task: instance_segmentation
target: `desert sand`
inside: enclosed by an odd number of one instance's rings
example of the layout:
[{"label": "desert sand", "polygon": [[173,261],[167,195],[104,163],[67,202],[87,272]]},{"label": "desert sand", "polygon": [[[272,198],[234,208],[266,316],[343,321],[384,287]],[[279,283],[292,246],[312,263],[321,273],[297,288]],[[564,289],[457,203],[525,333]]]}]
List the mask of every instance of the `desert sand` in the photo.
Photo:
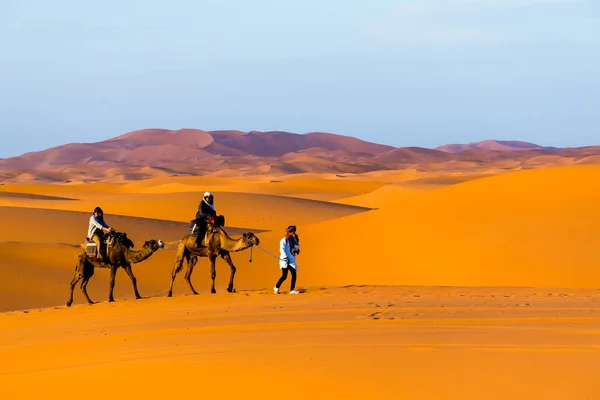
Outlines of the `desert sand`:
[{"label": "desert sand", "polygon": [[263,398],[277,396],[289,398],[396,398],[437,399],[441,398],[482,399],[530,398],[539,399],[592,399],[600,388],[597,366],[599,348],[600,312],[598,291],[580,290],[567,291],[505,288],[436,288],[355,286],[346,288],[313,288],[298,296],[276,296],[269,291],[240,291],[236,294],[184,296],[98,304],[4,313],[0,315],[2,354],[0,381],[3,398],[61,398],[84,395],[88,398],[159,398],[195,395],[228,398]]},{"label": "desert sand", "polygon": [[[103,182],[8,183],[0,186],[0,386],[0,398],[148,398],[188,395],[257,398],[280,396],[287,398],[529,399],[592,399],[600,396],[600,374],[596,365],[600,355],[600,212],[600,165],[542,167],[531,170],[447,173],[407,170],[336,174],[315,173],[259,175],[246,178],[162,176],[141,180],[119,179]],[[217,212],[226,216],[226,230],[233,236],[252,230],[261,240],[261,249],[246,250],[232,255],[237,268],[234,294],[225,291],[230,271],[223,260],[217,260],[217,294],[211,294],[207,259],[201,259],[192,277],[198,296],[191,295],[182,273],[177,276],[173,298],[166,298],[176,252],[171,250],[183,235],[205,189],[214,192]],[[102,205],[108,222],[131,237],[138,249],[146,239],[163,239],[168,247],[133,267],[143,299],[135,300],[129,279],[123,271],[118,271],[114,303],[108,303],[108,270],[98,268],[88,287],[89,296],[99,304],[88,305],[77,287],[73,307],[66,307],[69,286],[92,208]],[[275,253],[284,228],[295,223],[301,242],[298,282],[303,294],[288,295],[289,280],[282,286],[283,294],[273,295],[272,288],[280,274],[276,260],[264,251]]]}]

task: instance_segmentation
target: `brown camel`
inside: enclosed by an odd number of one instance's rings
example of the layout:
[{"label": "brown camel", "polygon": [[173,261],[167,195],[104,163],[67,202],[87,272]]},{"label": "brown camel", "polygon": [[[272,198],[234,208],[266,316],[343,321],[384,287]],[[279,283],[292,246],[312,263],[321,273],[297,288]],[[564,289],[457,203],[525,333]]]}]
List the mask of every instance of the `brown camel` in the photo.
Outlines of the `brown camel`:
[{"label": "brown camel", "polygon": [[89,297],[86,289],[88,282],[93,275],[95,267],[102,268],[110,268],[109,295],[108,302],[114,302],[113,293],[116,273],[119,268],[123,268],[131,279],[135,294],[137,300],[141,298],[137,288],[137,281],[132,271],[131,264],[138,263],[147,259],[156,251],[160,248],[164,248],[164,243],[160,240],[152,240],[146,241],[143,247],[137,251],[133,250],[134,244],[124,233],[110,233],[108,239],[109,245],[107,251],[107,256],[109,260],[109,264],[104,265],[95,257],[89,257],[84,249],[78,256],[78,263],[76,267],[75,275],[70,284],[70,297],[66,304],[70,307],[73,302],[73,294],[75,286],[79,280],[83,279],[81,285],[81,289],[89,304],[95,304]]},{"label": "brown camel", "polygon": [[209,228],[202,243],[201,247],[196,246],[196,239],[195,235],[187,234],[181,239],[178,246],[175,264],[172,273],[172,279],[168,297],[172,297],[172,291],[176,275],[182,270],[184,258],[187,260],[187,267],[185,278],[190,287],[194,295],[198,294],[192,285],[191,280],[191,275],[199,257],[208,257],[211,267],[211,276],[212,282],[211,293],[216,293],[215,286],[216,268],[215,263],[218,256],[224,259],[230,267],[231,271],[230,279],[227,291],[233,293],[234,279],[236,268],[231,260],[230,252],[237,252],[245,250],[255,245],[259,245],[259,239],[252,232],[243,233],[241,237],[237,239],[233,239],[229,237],[222,227],[217,226]]}]

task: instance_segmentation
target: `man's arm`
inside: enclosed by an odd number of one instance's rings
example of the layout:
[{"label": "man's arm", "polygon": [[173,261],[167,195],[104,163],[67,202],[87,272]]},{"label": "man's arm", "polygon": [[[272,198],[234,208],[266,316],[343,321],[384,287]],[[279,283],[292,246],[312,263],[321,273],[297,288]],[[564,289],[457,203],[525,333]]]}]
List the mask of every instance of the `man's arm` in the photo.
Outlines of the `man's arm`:
[{"label": "man's arm", "polygon": [[105,221],[102,221],[102,223],[98,222],[97,218],[95,216],[91,216],[90,219],[90,225],[91,225],[102,231],[105,231],[109,229],[108,223],[107,225]]},{"label": "man's arm", "polygon": [[281,258],[288,261],[292,258],[293,258],[292,254],[290,253],[289,246],[287,246],[287,241],[284,237],[280,242],[280,252]]},{"label": "man's arm", "polygon": [[198,208],[195,219],[202,219],[207,217],[207,216],[204,211],[204,207],[202,199],[198,205]]},{"label": "man's arm", "polygon": [[95,227],[101,230],[102,230],[103,226],[103,225],[98,222],[95,216],[91,216],[90,219],[90,225]]}]

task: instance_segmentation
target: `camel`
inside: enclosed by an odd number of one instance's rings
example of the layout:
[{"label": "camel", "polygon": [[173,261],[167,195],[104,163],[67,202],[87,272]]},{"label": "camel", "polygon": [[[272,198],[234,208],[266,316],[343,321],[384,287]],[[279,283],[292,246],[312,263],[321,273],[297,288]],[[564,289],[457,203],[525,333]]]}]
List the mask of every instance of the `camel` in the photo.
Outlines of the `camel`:
[{"label": "camel", "polygon": [[180,241],[178,246],[175,264],[172,273],[172,279],[168,297],[172,297],[173,286],[177,275],[182,269],[184,259],[187,259],[187,267],[185,279],[194,295],[198,295],[191,282],[191,275],[199,257],[206,257],[210,260],[212,282],[211,293],[216,293],[215,287],[216,267],[216,258],[219,256],[227,262],[231,270],[230,280],[227,290],[229,293],[233,293],[234,279],[236,268],[231,260],[230,252],[237,252],[245,250],[255,245],[259,245],[259,238],[250,232],[243,233],[241,237],[237,239],[231,239],[221,226],[217,225],[209,228],[202,242],[202,247],[196,246],[196,236],[189,233],[184,236]]},{"label": "camel", "polygon": [[84,249],[78,256],[78,261],[76,268],[75,275],[70,284],[70,297],[66,305],[70,307],[73,302],[73,294],[75,286],[79,280],[83,279],[81,285],[81,289],[89,304],[95,304],[88,295],[86,288],[89,281],[93,275],[95,267],[102,268],[110,268],[109,294],[108,299],[109,302],[114,302],[113,290],[114,290],[116,272],[119,268],[123,268],[130,278],[132,282],[136,299],[140,299],[141,297],[138,291],[136,278],[132,272],[131,263],[138,263],[147,259],[156,251],[160,248],[164,248],[164,243],[160,240],[150,240],[145,242],[143,247],[136,251],[130,249],[134,247],[134,243],[127,237],[126,233],[112,233],[108,235],[108,245],[107,254],[110,264],[104,265],[94,256],[90,258]]}]

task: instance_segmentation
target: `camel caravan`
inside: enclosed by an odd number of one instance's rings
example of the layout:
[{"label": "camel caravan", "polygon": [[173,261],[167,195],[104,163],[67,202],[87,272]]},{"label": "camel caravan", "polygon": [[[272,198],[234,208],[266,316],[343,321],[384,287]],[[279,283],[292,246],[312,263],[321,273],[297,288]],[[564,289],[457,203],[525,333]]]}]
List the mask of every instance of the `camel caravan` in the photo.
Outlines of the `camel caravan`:
[{"label": "camel caravan", "polygon": [[[132,283],[136,299],[142,298],[137,289],[137,281],[130,264],[139,263],[149,258],[159,249],[164,249],[164,241],[150,239],[138,250],[133,250],[134,242],[128,238],[126,233],[116,231],[105,222],[102,208],[96,207],[90,217],[85,249],[79,254],[75,274],[70,284],[70,297],[66,304],[71,307],[73,300],[73,294],[76,284],[81,280],[81,290],[89,304],[94,304],[87,292],[86,287],[96,268],[105,268],[110,269],[108,302],[114,302],[113,293],[116,273],[119,268],[124,269]],[[215,293],[216,261],[219,256],[229,265],[231,273],[227,291],[231,294],[234,290],[234,278],[236,270],[230,255],[231,252],[239,252],[259,245],[259,239],[251,232],[244,233],[237,239],[229,237],[223,227],[225,223],[224,216],[215,214],[213,194],[206,191],[198,207],[195,219],[191,221],[187,232],[179,242],[176,255],[168,297],[172,297],[173,286],[176,276],[182,270],[184,259],[187,264],[185,279],[194,295],[198,295],[191,282],[191,275],[199,257],[209,258],[212,282],[211,293]],[[292,252],[298,251],[298,244],[290,246]]]}]

